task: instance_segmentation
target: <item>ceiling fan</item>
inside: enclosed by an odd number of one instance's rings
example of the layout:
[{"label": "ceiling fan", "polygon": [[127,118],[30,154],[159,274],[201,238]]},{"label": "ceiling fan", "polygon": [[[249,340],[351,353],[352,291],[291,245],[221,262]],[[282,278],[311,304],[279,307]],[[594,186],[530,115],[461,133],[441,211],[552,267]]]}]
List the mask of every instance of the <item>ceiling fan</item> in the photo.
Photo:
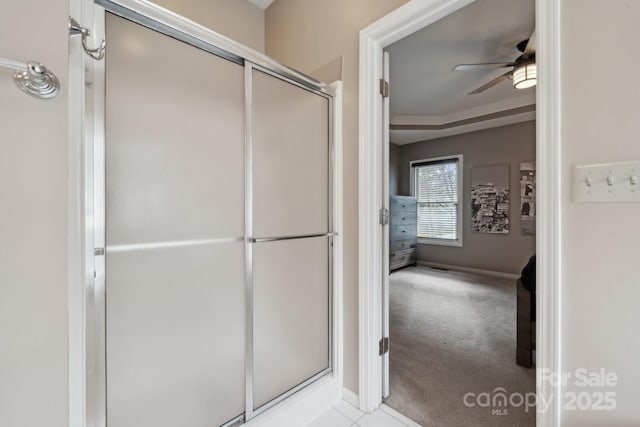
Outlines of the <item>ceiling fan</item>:
[{"label": "ceiling fan", "polygon": [[536,85],[537,72],[535,58],[535,29],[530,38],[517,44],[517,48],[522,54],[512,62],[483,63],[471,64],[462,64],[456,65],[453,69],[454,71],[483,70],[502,68],[511,68],[510,70],[473,91],[469,93],[469,95],[481,93],[505,80],[509,79],[513,79],[513,86],[517,89],[525,89]]}]

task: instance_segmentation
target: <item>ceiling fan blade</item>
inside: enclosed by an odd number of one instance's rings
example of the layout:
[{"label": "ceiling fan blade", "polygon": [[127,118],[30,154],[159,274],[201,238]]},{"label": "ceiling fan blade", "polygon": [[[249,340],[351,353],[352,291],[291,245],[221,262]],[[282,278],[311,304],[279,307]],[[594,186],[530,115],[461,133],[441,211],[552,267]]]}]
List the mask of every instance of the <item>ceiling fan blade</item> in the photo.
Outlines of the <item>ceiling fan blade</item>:
[{"label": "ceiling fan blade", "polygon": [[536,30],[534,29],[525,48],[524,53],[532,54],[536,52]]},{"label": "ceiling fan blade", "polygon": [[475,90],[469,93],[469,95],[481,93],[490,88],[509,78],[511,76],[512,72],[513,71],[510,71],[506,73],[501,75],[487,83]]},{"label": "ceiling fan blade", "polygon": [[460,64],[456,65],[453,69],[455,71],[478,70],[487,70],[499,68],[511,67],[515,65],[513,62],[499,62],[497,63],[488,63],[466,64]]}]

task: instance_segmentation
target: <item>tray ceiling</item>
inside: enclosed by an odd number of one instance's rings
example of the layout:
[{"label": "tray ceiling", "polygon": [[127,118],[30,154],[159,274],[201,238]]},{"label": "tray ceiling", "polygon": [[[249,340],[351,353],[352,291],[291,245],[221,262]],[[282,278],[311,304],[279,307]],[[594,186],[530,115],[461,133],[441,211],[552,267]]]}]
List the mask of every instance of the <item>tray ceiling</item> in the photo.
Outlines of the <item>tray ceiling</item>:
[{"label": "tray ceiling", "polygon": [[[510,61],[521,55],[515,46],[521,41],[530,37],[535,25],[535,0],[478,0],[473,3],[429,26],[393,44],[386,49],[390,56],[390,106],[392,118],[392,125],[404,116],[411,116],[414,123],[446,123],[446,117],[470,118],[474,116],[463,117],[465,112],[472,114],[488,106],[496,106],[482,110],[483,115],[501,110],[497,106],[531,105],[535,103],[535,89],[515,90],[510,81],[506,81],[480,94],[466,95],[471,91],[503,73],[506,69],[471,71],[451,71],[456,64],[465,63]],[[414,129],[410,131],[392,130],[392,138],[406,132],[399,144],[442,136],[443,132]],[[456,134],[455,130],[448,129],[446,134]],[[457,133],[470,131],[468,126]],[[534,117],[530,114],[528,120]]]}]

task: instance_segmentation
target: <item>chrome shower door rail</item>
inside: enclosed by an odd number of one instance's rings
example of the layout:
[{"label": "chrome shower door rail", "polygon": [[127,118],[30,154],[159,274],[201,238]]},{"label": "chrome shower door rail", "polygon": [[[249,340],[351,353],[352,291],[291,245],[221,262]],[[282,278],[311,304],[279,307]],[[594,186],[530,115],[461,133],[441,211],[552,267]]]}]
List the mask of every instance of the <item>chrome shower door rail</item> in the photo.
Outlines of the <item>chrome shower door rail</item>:
[{"label": "chrome shower door rail", "polygon": [[234,41],[207,28],[148,1],[132,0],[95,0],[95,4],[101,6],[107,11],[181,41],[240,64],[245,60],[291,80],[307,88],[333,96],[336,94],[333,87],[283,64],[255,50]]}]

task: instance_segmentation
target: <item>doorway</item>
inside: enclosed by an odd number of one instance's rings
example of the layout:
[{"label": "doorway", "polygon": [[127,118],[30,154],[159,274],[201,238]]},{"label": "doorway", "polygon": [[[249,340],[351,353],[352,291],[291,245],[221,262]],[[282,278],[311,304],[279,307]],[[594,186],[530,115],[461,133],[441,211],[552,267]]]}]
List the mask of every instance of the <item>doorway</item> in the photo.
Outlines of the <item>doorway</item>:
[{"label": "doorway", "polygon": [[[360,297],[361,301],[360,324],[360,409],[369,411],[381,404],[384,385],[382,370],[384,358],[370,356],[378,352],[379,342],[383,337],[383,320],[382,309],[385,298],[382,291],[383,273],[376,267],[386,262],[382,257],[384,241],[380,232],[379,211],[383,206],[382,187],[383,144],[385,129],[383,115],[384,101],[378,90],[378,80],[383,74],[383,49],[404,37],[451,14],[472,2],[468,1],[452,1],[426,5],[411,1],[391,14],[361,31],[360,151],[361,155],[360,186]],[[554,256],[558,242],[558,230],[554,225],[559,219],[558,206],[554,197],[559,191],[559,158],[553,144],[558,135],[557,124],[558,106],[552,77],[558,75],[558,52],[549,37],[557,31],[558,21],[554,14],[557,6],[543,0],[536,1],[536,18],[539,43],[537,57],[539,73],[550,80],[542,80],[537,87],[536,157],[538,161],[538,187],[542,196],[538,201],[538,240],[537,244],[538,266],[537,342],[545,345],[539,347],[536,355],[537,369],[556,371],[557,349],[556,311],[559,274]],[[547,399],[551,404],[538,414],[538,425],[555,425],[556,415],[554,385],[543,383],[537,385],[538,397]]]}]

